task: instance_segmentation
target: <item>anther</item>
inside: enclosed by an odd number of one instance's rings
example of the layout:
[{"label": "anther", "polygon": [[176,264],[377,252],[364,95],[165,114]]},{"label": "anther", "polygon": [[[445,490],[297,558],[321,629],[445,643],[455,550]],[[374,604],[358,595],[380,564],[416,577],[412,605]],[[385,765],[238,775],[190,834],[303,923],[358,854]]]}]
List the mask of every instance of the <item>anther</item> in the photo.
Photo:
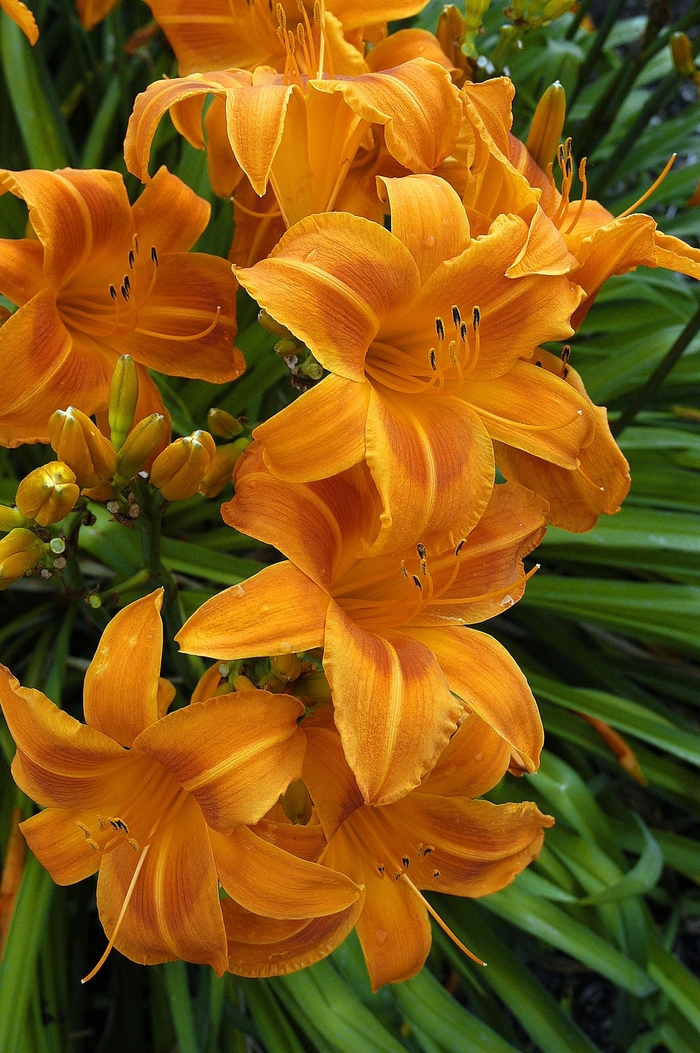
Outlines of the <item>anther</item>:
[{"label": "anther", "polygon": [[120,290],[121,294],[125,302],[128,302],[129,298],[129,293],[125,286],[123,284],[120,288]]},{"label": "anther", "polygon": [[408,578],[408,572],[405,565],[405,560],[402,559],[400,562],[400,567],[403,577]]},{"label": "anther", "polygon": [[431,348],[429,354],[430,365],[432,370],[435,371],[437,370],[436,357],[436,353],[434,348]]},{"label": "anther", "polygon": [[117,295],[117,291],[114,285],[110,284],[109,288],[109,292],[112,299],[116,300]]},{"label": "anther", "polygon": [[473,311],[473,327],[475,332],[480,325],[481,319],[481,314],[479,306],[474,306]]},{"label": "anther", "polygon": [[440,876],[440,872],[439,870],[435,870],[433,873],[433,878],[436,878]]},{"label": "anther", "polygon": [[467,326],[465,322],[462,322],[460,326],[460,337],[465,344],[467,341]]},{"label": "anther", "polygon": [[412,575],[413,581],[416,586],[422,591],[422,585],[419,578],[416,575]]},{"label": "anther", "polygon": [[444,340],[445,336],[445,330],[444,323],[441,317],[436,317],[435,322],[435,326],[438,337],[440,340]]},{"label": "anther", "polygon": [[86,840],[87,844],[96,851],[99,851],[99,847],[98,843],[94,841],[91,837],[87,837]]},{"label": "anther", "polygon": [[459,556],[466,542],[466,538],[462,538],[458,544],[455,550],[455,556]]},{"label": "anther", "polygon": [[385,865],[381,864],[377,866],[378,873],[379,871],[380,876],[384,876],[385,870]]},{"label": "anther", "polygon": [[403,866],[407,868],[410,866],[410,861],[409,857],[405,856],[402,859]]},{"label": "anther", "polygon": [[434,846],[428,846],[424,847],[423,854],[427,856],[428,855],[434,851]]},{"label": "anther", "polygon": [[99,814],[97,817],[99,828],[101,832],[106,829],[107,823],[105,819]]},{"label": "anther", "polygon": [[124,286],[127,290],[127,292],[131,293],[131,284],[130,279],[128,274],[126,274],[123,280]]},{"label": "anther", "polygon": [[89,829],[86,825],[81,822],[77,822],[76,824],[81,831],[87,839],[90,837],[90,833]]},{"label": "anther", "polygon": [[132,270],[133,269],[135,260],[134,252],[133,250],[129,250],[128,257],[129,266]]},{"label": "anther", "polygon": [[156,267],[159,265],[159,260],[156,247],[152,245],[150,254],[152,261]]},{"label": "anther", "polygon": [[127,842],[137,853],[140,849],[138,844],[135,839],[131,838],[127,838]]},{"label": "anther", "polygon": [[419,556],[422,561],[427,557],[427,552],[424,544],[420,542],[417,545],[417,551]]},{"label": "anther", "polygon": [[459,329],[461,322],[461,317],[460,312],[457,306],[453,304],[452,309],[452,315],[455,328]]}]

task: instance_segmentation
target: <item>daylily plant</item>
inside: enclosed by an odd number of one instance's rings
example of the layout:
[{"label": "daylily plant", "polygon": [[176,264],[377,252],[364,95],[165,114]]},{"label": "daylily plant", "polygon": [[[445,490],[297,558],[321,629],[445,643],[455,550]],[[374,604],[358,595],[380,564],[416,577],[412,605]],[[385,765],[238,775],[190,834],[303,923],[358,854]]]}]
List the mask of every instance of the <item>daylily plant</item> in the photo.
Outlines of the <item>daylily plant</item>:
[{"label": "daylily plant", "polygon": [[266,468],[256,443],[238,461],[235,498],[222,508],[225,522],[241,531],[275,546],[290,557],[208,600],[188,621],[176,637],[184,651],[222,659],[288,654],[322,646],[324,669],[332,690],[335,718],[346,755],[366,802],[391,803],[417,785],[432,767],[463,714],[462,701],[486,721],[512,746],[526,770],[536,770],[543,738],[540,717],[524,677],[503,647],[488,635],[462,627],[495,616],[521,597],[526,583],[521,561],[544,535],[545,505],[530,492],[514,485],[497,486],[485,514],[467,540],[430,558],[419,538],[407,550],[370,558],[357,558],[365,537],[378,526],[379,502],[364,465],[319,483],[303,485],[277,480]]},{"label": "daylily plant", "polygon": [[54,410],[72,405],[89,415],[106,409],[113,370],[120,355],[129,353],[138,365],[140,385],[137,419],[164,408],[147,368],[219,383],[235,378],[244,370],[243,356],[234,348],[236,284],[224,259],[187,251],[207,224],[211,207],[163,167],[133,206],[129,205],[122,177],[112,171],[0,171],[0,192],[9,191],[27,203],[31,225],[28,238],[0,240],[0,292],[20,308],[0,328],[0,358],[4,379],[3,405],[0,414],[0,445],[48,441],[48,422]]},{"label": "daylily plant", "polygon": [[70,884],[98,871],[97,906],[110,943],[97,968],[113,945],[133,960],[145,964],[181,959],[210,965],[220,974],[227,968],[228,956],[218,885],[246,909],[275,918],[308,918],[348,909],[361,891],[346,876],[288,853],[250,831],[301,772],[305,746],[304,734],[296,725],[303,708],[297,699],[256,690],[203,700],[165,715],[176,689],[159,676],[163,641],[161,617],[162,589],[124,608],[109,624],[86,674],[84,695],[85,725],[62,711],[40,692],[22,688],[9,671],[0,666],[0,704],[18,749],[11,769],[18,786],[46,809],[20,825],[33,852],[58,884]]}]

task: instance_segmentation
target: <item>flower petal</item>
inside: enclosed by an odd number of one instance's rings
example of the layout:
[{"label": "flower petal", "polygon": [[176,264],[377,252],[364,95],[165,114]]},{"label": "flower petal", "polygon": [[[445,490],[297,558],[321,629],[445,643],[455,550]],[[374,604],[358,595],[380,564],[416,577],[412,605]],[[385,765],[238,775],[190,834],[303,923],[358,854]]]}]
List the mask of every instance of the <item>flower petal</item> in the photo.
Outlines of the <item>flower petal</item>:
[{"label": "flower petal", "polygon": [[31,850],[58,885],[68,885],[84,879],[96,872],[100,864],[100,854],[89,845],[84,834],[77,824],[84,820],[85,808],[68,809],[50,808],[19,824]]},{"label": "flower petal", "polygon": [[13,447],[28,442],[48,442],[48,420],[55,410],[72,405],[90,414],[106,405],[111,377],[116,357],[89,340],[74,342],[61,320],[52,295],[48,290],[42,290],[8,319],[0,330],[0,361],[4,375],[3,407],[0,416],[0,444]]},{"label": "flower petal", "polygon": [[333,694],[335,721],[341,736],[344,752],[365,800],[377,804],[385,804],[398,798],[413,788],[432,767],[455,729],[462,710],[461,705],[451,694],[444,676],[433,654],[421,644],[400,633],[383,631],[381,636],[364,630],[350,619],[334,602],[328,608],[324,656],[324,666]]},{"label": "flower petal", "polygon": [[434,175],[411,175],[392,179],[380,176],[379,180],[385,188],[391,211],[391,231],[409,249],[419,270],[421,283],[425,282],[442,262],[459,255],[468,247],[471,239],[468,219],[463,204],[448,182]]},{"label": "flower petal", "polygon": [[568,469],[578,468],[581,448],[589,445],[593,438],[595,423],[590,403],[563,380],[533,363],[517,361],[504,376],[488,381],[466,381],[462,396],[479,415],[493,438]]},{"label": "flower petal", "polygon": [[158,590],[122,608],[105,629],[94,657],[85,675],[84,694],[84,708],[86,723],[125,746],[131,747],[136,737],[147,727],[158,720],[158,692],[163,640],[163,629],[160,615],[163,599],[163,589]]},{"label": "flower petal", "polygon": [[144,251],[149,251],[151,246],[155,246],[160,257],[166,253],[187,252],[205,229],[209,220],[211,209],[209,203],[195,193],[181,180],[169,172],[166,167],[162,166],[140,195],[132,207],[135,228]]},{"label": "flower petal", "polygon": [[17,24],[32,45],[36,44],[39,36],[39,31],[35,20],[33,14],[26,5],[19,0],[2,0],[1,6],[3,11]]},{"label": "flower petal", "polygon": [[490,438],[477,413],[456,396],[407,396],[376,384],[372,389],[367,415],[366,454],[369,467],[383,503],[380,532],[366,554],[405,549],[420,540],[431,554],[453,547],[474,527],[487,505],[493,484],[493,452]]},{"label": "flower petal", "polygon": [[700,251],[677,238],[656,231],[655,235],[656,257],[656,265],[685,274],[700,280]]},{"label": "flower petal", "polygon": [[322,589],[329,590],[333,576],[342,571],[342,565],[355,555],[364,536],[368,534],[375,521],[378,501],[365,468],[360,466],[315,483],[295,484],[271,474],[265,464],[262,445],[255,441],[238,463],[236,470],[236,491],[234,499],[222,506],[222,517],[227,524],[280,550]]},{"label": "flower petal", "polygon": [[562,275],[578,268],[578,259],[567,250],[566,241],[542,208],[538,206],[529,225],[527,240],[515,260],[506,271],[507,276],[512,278],[521,277],[528,274]]},{"label": "flower petal", "polygon": [[261,196],[265,193],[272,166],[283,138],[288,111],[294,94],[302,92],[297,86],[285,84],[280,77],[278,82],[253,83],[242,90],[230,90],[226,96],[226,115],[228,135],[232,150],[239,164],[248,177],[255,191]]},{"label": "flower petal", "polygon": [[410,875],[417,887],[464,896],[477,897],[491,894],[509,884],[539,853],[543,839],[543,828],[552,826],[555,820],[542,814],[533,803],[495,805],[485,801],[430,794],[426,792],[414,794],[392,806],[392,826],[404,831],[404,840],[409,837],[430,844],[433,850],[430,855],[411,865]]},{"label": "flower petal", "polygon": [[369,385],[363,380],[359,382],[330,374],[321,382],[256,428],[252,434],[265,446],[265,460],[276,476],[291,481],[307,481],[334,476],[361,462],[365,456],[365,426],[370,390]]},{"label": "flower petal", "polygon": [[344,213],[328,213],[306,217],[286,233],[270,258],[249,269],[235,269],[239,282],[265,310],[307,344],[326,369],[352,380],[363,381],[365,355],[384,318],[405,308],[419,291],[419,274],[413,258],[402,243],[377,223]]},{"label": "flower petal", "polygon": [[639,265],[657,266],[656,233],[656,222],[649,216],[635,214],[619,219],[612,220],[581,241],[579,247],[574,250],[582,266],[575,272],[574,279],[586,291],[587,297],[574,314],[572,320],[575,330],[580,326],[601,285],[612,275],[625,274]]},{"label": "flower petal", "polygon": [[284,975],[307,967],[324,958],[339,946],[354,927],[363,907],[365,895],[361,895],[356,902],[343,911],[315,919],[282,921],[260,917],[246,910],[229,898],[221,902],[228,940],[229,972],[247,977],[264,977]]},{"label": "flower petal", "polygon": [[[433,33],[419,28],[411,28],[399,30],[384,38],[374,45],[367,55],[367,64],[373,72],[391,69],[418,57],[434,62],[451,72],[454,67],[443,51],[438,40]],[[391,16],[392,20],[398,16]]]},{"label": "flower petal", "polygon": [[119,777],[120,766],[127,758],[121,747],[109,737],[79,722],[57,707],[39,691],[21,688],[18,682],[5,667],[0,666],[0,701],[9,729],[18,748],[19,764],[27,773],[27,780],[17,771],[23,789],[31,778],[27,791],[39,804],[70,807],[96,799],[105,799],[100,789]]},{"label": "flower petal", "polygon": [[296,567],[286,561],[267,568],[245,582],[225,590],[206,602],[191,617],[175,637],[184,652],[222,659],[244,658],[263,653],[271,655],[301,652],[322,645],[328,596]]},{"label": "flower petal", "polygon": [[434,768],[416,791],[447,796],[479,797],[495,786],[506,772],[511,761],[511,750],[509,744],[474,711],[466,716],[440,756]]},{"label": "flower petal", "polygon": [[55,294],[80,267],[96,267],[96,262],[122,253],[125,261],[134,231],[130,207],[122,177],[117,172],[64,169],[56,172],[29,170],[21,172],[0,171],[0,186],[26,201],[33,229],[44,249],[43,273],[46,284]]},{"label": "flower petal", "polygon": [[227,966],[226,941],[218,891],[216,868],[205,821],[196,802],[186,797],[176,816],[160,830],[151,844],[137,853],[125,841],[103,857],[98,880],[97,901],[100,918],[108,938],[113,935],[138,864],[148,852],[134,885],[114,946],[132,960],[145,965],[180,959],[200,964],[210,964],[220,976]]},{"label": "flower petal", "polygon": [[357,900],[361,890],[349,877],[316,863],[298,858],[253,834],[246,826],[239,826],[228,836],[212,832],[211,837],[220,880],[227,893],[247,910],[272,918],[311,918],[337,913],[346,909]]},{"label": "flower petal", "polygon": [[327,7],[342,23],[345,30],[383,22],[399,20],[419,13],[425,6],[423,0],[379,0],[328,0]]},{"label": "flower petal", "polygon": [[308,789],[327,839],[331,839],[345,820],[364,803],[353,774],[346,760],[339,735],[332,720],[325,720],[319,715],[304,722],[304,730],[307,737],[307,746],[302,777]]},{"label": "flower petal", "polygon": [[304,711],[299,701],[286,695],[276,695],[263,691],[252,690],[226,694],[181,708],[146,728],[134,742],[134,747],[163,764],[197,801],[209,826],[228,834],[237,823],[257,823],[275,803],[291,782],[300,777],[306,742],[296,723]]},{"label": "flower petal", "polygon": [[43,264],[43,248],[39,242],[33,239],[0,239],[0,293],[19,307],[25,304],[40,291],[44,283],[42,270]]},{"label": "flower petal", "polygon": [[196,71],[219,70],[237,67],[252,69],[259,65],[270,65],[279,52],[284,51],[274,32],[276,28],[271,17],[256,12],[252,19],[247,2],[223,0],[149,0],[149,5],[157,22],[163,29],[178,59],[181,76],[186,76]]},{"label": "flower petal", "polygon": [[[516,663],[502,645],[486,634],[471,629],[446,627],[433,629],[407,629],[403,630],[434,653],[452,691],[506,742],[521,755],[528,771],[537,771],[544,734],[538,708],[525,678]],[[458,788],[458,783],[452,793],[468,796],[479,796]],[[433,788],[432,775],[427,784],[428,792],[442,792]],[[505,759],[506,768],[509,761],[508,753]],[[478,792],[491,788],[494,783]]]}]

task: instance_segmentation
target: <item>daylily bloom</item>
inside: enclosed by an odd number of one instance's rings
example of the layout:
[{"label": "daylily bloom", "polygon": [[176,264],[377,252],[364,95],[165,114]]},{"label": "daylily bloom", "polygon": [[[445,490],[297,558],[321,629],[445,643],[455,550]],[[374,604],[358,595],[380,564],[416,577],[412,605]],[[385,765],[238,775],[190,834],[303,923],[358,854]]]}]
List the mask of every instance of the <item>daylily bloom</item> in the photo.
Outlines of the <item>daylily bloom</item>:
[{"label": "daylily bloom", "polygon": [[88,32],[105,19],[110,12],[117,6],[119,0],[76,0],[76,6],[79,18],[81,23],[84,28]]},{"label": "daylily bloom", "polygon": [[364,465],[319,483],[297,484],[275,479],[265,467],[258,444],[253,444],[236,465],[236,497],[221,510],[227,524],[277,547],[290,558],[209,599],[187,622],[176,638],[184,651],[224,659],[287,654],[324,646],[324,669],[332,690],[335,717],[348,761],[367,802],[388,803],[407,793],[430,770],[459,722],[464,703],[490,724],[512,746],[530,772],[536,768],[543,738],[539,714],[525,679],[504,648],[486,634],[462,627],[497,615],[521,597],[525,582],[522,561],[544,535],[544,503],[519,486],[497,486],[486,513],[465,542],[430,559],[420,540],[404,552],[358,559],[364,536],[377,528],[379,502]]},{"label": "daylily bloom", "polygon": [[0,7],[10,19],[18,25],[29,41],[31,45],[35,44],[39,36],[39,31],[33,14],[21,0],[0,0]]},{"label": "daylily bloom", "polygon": [[[488,501],[494,478],[492,438],[570,470],[578,468],[580,451],[593,439],[593,417],[588,402],[559,378],[528,361],[540,341],[564,339],[572,333],[569,321],[582,293],[557,271],[557,262],[540,235],[517,216],[499,216],[485,235],[474,240],[462,202],[444,180],[428,175],[384,180],[391,207],[392,231],[358,217],[336,213],[309,217],[288,231],[270,257],[249,269],[235,269],[241,283],[269,314],[306,344],[331,375],[257,429],[270,470],[281,478],[307,481],[331,476],[366,458],[383,503],[382,526],[371,552],[404,548],[419,538],[430,552],[454,547],[477,522]],[[548,254],[554,274],[529,274],[530,256],[537,265]]]},{"label": "daylily bloom", "polygon": [[223,904],[231,972],[257,976],[291,972],[324,957],[344,936],[354,915],[373,990],[385,983],[402,981],[416,974],[425,962],[431,943],[429,912],[445,927],[419,890],[474,897],[491,894],[509,884],[539,853],[545,828],[554,824],[531,803],[495,805],[475,798],[495,786],[508,766],[509,749],[502,739],[475,714],[467,716],[422,784],[400,800],[382,807],[364,806],[327,709],[304,722],[308,742],[303,778],[330,844],[322,857],[324,864],[348,874],[364,888],[359,900],[347,913],[303,923],[271,922],[248,915],[232,902]]},{"label": "daylily bloom", "polygon": [[0,328],[0,358],[4,373],[4,395],[0,423],[0,445],[48,441],[47,424],[54,410],[72,405],[89,415],[107,410],[112,373],[120,355],[128,352],[139,366],[140,395],[137,419],[163,406],[147,368],[219,383],[237,377],[244,368],[242,356],[234,347],[236,286],[227,263],[218,257],[186,253],[208,222],[209,205],[162,167],[136,203],[130,207],[121,175],[107,171],[0,171],[0,192],[9,191],[27,202],[34,237],[0,241],[0,292],[20,308]]},{"label": "daylily bloom", "polygon": [[[427,0],[329,0],[321,5],[322,21],[314,17],[316,3],[306,0],[301,4],[288,0],[280,4],[256,0],[147,0],[155,18],[163,29],[178,59],[180,76],[234,67],[251,70],[265,64],[283,73],[287,57],[287,49],[279,34],[278,5],[284,10],[287,29],[298,40],[298,26],[302,28],[302,37],[319,49],[323,35],[335,70],[340,73],[354,74],[363,70],[363,52],[353,45],[357,31],[371,25],[380,29],[387,22],[412,16],[425,8]],[[304,50],[299,46],[299,62],[306,73]],[[353,41],[346,39],[346,30]],[[362,32],[357,44],[362,44]]]},{"label": "daylily bloom", "polygon": [[86,724],[77,722],[38,691],[21,688],[10,672],[0,666],[0,702],[18,750],[11,769],[18,785],[46,809],[20,825],[30,847],[58,884],[70,884],[99,870],[97,898],[100,917],[110,941],[105,955],[113,945],[137,962],[148,964],[179,959],[209,964],[221,974],[228,962],[218,883],[247,909],[278,918],[321,915],[347,909],[359,893],[351,880],[314,863],[290,855],[256,836],[248,827],[258,822],[301,770],[306,741],[296,722],[303,707],[292,697],[249,691],[212,698],[165,715],[176,689],[159,677],[163,639],[160,615],[162,589],[124,608],[109,624],[86,674],[84,697]]},{"label": "daylily bloom", "polygon": [[235,69],[157,82],[137,97],[125,140],[125,158],[128,169],[146,182],[151,142],[161,118],[170,108],[177,128],[194,147],[205,148],[200,115],[207,95],[215,95],[204,122],[211,144],[209,152],[212,186],[216,192],[231,191],[237,184],[236,164],[244,172],[257,195],[262,196],[271,184],[286,226],[306,216],[333,209],[341,187],[359,149],[374,126],[382,127],[387,150],[403,166],[413,172],[430,172],[453,151],[461,123],[461,106],[458,92],[443,65],[419,57],[392,67],[351,76],[325,76],[320,56],[314,77],[300,72],[292,51],[284,74],[262,65],[251,72]]}]

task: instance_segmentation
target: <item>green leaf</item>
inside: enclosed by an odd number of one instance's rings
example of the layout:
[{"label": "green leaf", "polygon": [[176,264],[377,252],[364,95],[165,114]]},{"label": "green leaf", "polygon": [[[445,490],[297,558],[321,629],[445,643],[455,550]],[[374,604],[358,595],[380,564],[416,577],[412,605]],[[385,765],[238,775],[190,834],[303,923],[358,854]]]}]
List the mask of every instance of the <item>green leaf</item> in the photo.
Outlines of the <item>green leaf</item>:
[{"label": "green leaf", "polygon": [[677,1008],[699,1033],[700,1031],[700,981],[680,962],[654,939],[649,945],[649,974]]},{"label": "green leaf", "polygon": [[241,558],[208,549],[190,542],[184,542],[165,537],[161,541],[161,548],[163,563],[168,569],[191,575],[224,585],[235,585],[262,570],[267,565],[261,562]]},{"label": "green leaf", "polygon": [[189,991],[187,976],[187,968],[184,962],[180,961],[166,962],[161,968],[165,976],[165,984],[174,1027],[178,1042],[180,1053],[200,1053],[196,1035],[194,1013]]}]

